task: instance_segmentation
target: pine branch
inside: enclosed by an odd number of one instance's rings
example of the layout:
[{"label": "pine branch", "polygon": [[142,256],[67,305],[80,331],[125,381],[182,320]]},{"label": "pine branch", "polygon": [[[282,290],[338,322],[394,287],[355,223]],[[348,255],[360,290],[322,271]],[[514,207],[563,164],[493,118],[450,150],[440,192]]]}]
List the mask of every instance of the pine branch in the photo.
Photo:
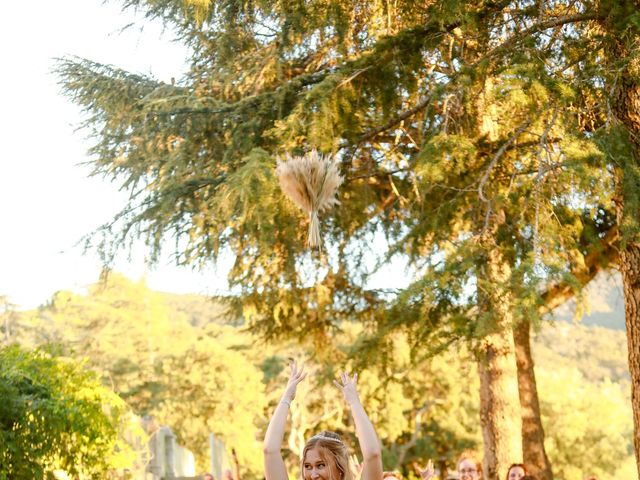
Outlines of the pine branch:
[{"label": "pine branch", "polygon": [[555,27],[581,22],[602,19],[601,15],[594,13],[588,13],[586,14],[580,14],[558,17],[537,23],[521,32],[514,35],[492,49],[476,61],[466,68],[473,69],[489,59],[504,51],[514,47],[516,43],[525,39],[533,35]]},{"label": "pine branch", "polygon": [[540,187],[544,178],[544,176],[547,170],[544,166],[542,155],[542,150],[546,151],[550,161],[551,159],[547,142],[548,134],[555,124],[559,109],[558,105],[556,104],[553,111],[552,118],[548,123],[539,139],[539,145],[536,154],[538,158],[538,171],[535,180],[534,194],[535,210],[534,231],[533,236],[534,254],[538,255],[539,235],[539,216],[540,204],[539,200],[540,192]]},{"label": "pine branch", "polygon": [[179,108],[166,111],[156,111],[152,114],[161,116],[182,115],[213,115],[228,114],[243,110],[253,110],[258,107],[261,103],[279,95],[284,90],[290,88],[292,83],[296,83],[295,87],[300,90],[320,82],[335,70],[334,66],[325,69],[296,77],[290,81],[277,87],[275,90],[260,93],[246,97],[217,109],[206,108]]},{"label": "pine branch", "polygon": [[425,97],[412,107],[399,113],[398,115],[381,126],[370,129],[366,131],[354,142],[344,141],[340,144],[340,148],[346,148],[354,143],[359,144],[372,138],[379,134],[392,128],[408,118],[421,111],[429,105],[437,93],[444,90],[455,82],[463,74],[467,74],[481,65],[488,60],[507,50],[517,43],[532,35],[536,34],[551,28],[584,21],[597,20],[601,18],[597,13],[589,13],[560,17],[540,22],[519,33],[512,36],[488,52],[479,59],[450,76],[448,82],[435,88],[429,95]]},{"label": "pine branch", "polygon": [[477,189],[479,198],[486,203],[490,201],[484,196],[483,189],[486,183],[491,172],[499,160],[507,150],[531,123],[532,119],[526,119],[514,133],[496,152],[481,178]]},{"label": "pine branch", "polygon": [[526,119],[514,133],[500,148],[494,155],[491,161],[480,180],[477,188],[478,196],[486,205],[487,209],[485,213],[483,226],[477,237],[483,237],[489,230],[489,225],[492,213],[493,213],[491,202],[492,201],[484,196],[483,189],[491,172],[498,161],[510,146],[526,129],[532,121],[532,119]]},{"label": "pine branch", "polygon": [[[429,105],[437,93],[441,90],[442,86],[439,86],[432,91],[429,96],[426,97],[411,108],[402,112],[391,120],[379,127],[373,128],[365,132],[355,143],[358,144],[366,141],[381,133],[386,131],[422,110]],[[346,144],[340,148],[348,145]]]}]

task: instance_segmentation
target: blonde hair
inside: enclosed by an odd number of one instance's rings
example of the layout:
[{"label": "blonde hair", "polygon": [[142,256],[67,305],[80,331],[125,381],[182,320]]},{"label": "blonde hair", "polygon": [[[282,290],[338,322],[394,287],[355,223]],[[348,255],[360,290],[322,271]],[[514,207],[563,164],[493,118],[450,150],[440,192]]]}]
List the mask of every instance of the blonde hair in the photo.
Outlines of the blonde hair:
[{"label": "blonde hair", "polygon": [[398,480],[402,480],[403,478],[400,472],[396,471],[384,471],[383,474],[383,480],[389,478],[393,478]]},{"label": "blonde hair", "polygon": [[304,480],[304,465],[308,450],[318,447],[320,457],[328,463],[329,457],[331,457],[341,475],[341,478],[331,480],[354,480],[352,471],[350,470],[348,449],[341,438],[337,433],[329,431],[322,431],[309,439],[304,447],[301,462],[301,478]]}]

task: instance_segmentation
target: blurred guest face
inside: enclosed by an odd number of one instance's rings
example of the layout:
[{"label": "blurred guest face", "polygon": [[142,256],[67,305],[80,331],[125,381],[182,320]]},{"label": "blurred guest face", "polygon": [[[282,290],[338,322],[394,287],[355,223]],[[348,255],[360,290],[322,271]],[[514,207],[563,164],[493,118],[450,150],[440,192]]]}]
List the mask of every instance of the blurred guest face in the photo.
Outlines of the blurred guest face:
[{"label": "blurred guest face", "polygon": [[525,472],[523,468],[519,466],[512,466],[508,473],[507,480],[518,480],[522,479],[525,475]]},{"label": "blurred guest face", "polygon": [[460,461],[458,465],[459,480],[476,480],[480,478],[480,474],[477,469],[476,464],[472,459],[465,458]]}]

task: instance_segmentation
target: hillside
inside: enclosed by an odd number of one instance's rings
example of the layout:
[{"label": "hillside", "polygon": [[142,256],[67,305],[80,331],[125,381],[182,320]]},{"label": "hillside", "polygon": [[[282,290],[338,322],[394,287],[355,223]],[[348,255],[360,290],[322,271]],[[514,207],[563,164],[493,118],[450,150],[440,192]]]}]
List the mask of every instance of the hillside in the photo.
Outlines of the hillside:
[{"label": "hillside", "polygon": [[[556,320],[545,322],[533,336],[532,346],[535,362],[539,367],[547,369],[560,365],[576,368],[590,381],[597,382],[605,380],[628,382],[627,347],[624,329],[624,309],[621,301],[616,300],[620,294],[617,276],[601,276],[591,285],[587,294],[592,311],[579,320],[574,320],[575,302],[561,307],[557,313]],[[170,309],[187,317],[191,325],[199,327],[212,323],[217,324],[228,323],[224,305],[204,296],[162,293],[162,297]]]},{"label": "hillside", "polygon": [[532,347],[535,362],[537,366],[549,369],[560,366],[572,367],[580,371],[585,378],[592,382],[600,382],[606,380],[627,383],[630,379],[627,361],[627,345],[624,331],[602,327],[562,322],[548,322],[533,337]]},{"label": "hillside", "polygon": [[[577,321],[584,325],[605,327],[611,329],[625,331],[624,301],[620,274],[616,271],[611,270],[599,274],[587,287],[583,293],[583,297],[579,303],[574,299],[569,300],[554,311],[555,320],[570,322]],[[576,305],[580,306],[581,315],[576,316]]]}]

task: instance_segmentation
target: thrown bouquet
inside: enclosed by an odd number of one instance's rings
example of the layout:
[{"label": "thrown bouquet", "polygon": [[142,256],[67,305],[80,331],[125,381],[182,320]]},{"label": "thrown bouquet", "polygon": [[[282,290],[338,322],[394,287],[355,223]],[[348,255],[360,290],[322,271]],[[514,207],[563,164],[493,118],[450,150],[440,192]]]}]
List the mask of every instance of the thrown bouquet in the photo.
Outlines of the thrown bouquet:
[{"label": "thrown bouquet", "polygon": [[320,246],[320,234],[319,213],[329,209],[333,206],[340,203],[336,196],[339,187],[343,182],[343,178],[339,173],[339,165],[332,156],[319,154],[315,149],[303,156],[295,157],[288,154],[283,158],[278,159],[276,171],[283,192],[301,209],[310,217],[308,243],[311,248]]}]

